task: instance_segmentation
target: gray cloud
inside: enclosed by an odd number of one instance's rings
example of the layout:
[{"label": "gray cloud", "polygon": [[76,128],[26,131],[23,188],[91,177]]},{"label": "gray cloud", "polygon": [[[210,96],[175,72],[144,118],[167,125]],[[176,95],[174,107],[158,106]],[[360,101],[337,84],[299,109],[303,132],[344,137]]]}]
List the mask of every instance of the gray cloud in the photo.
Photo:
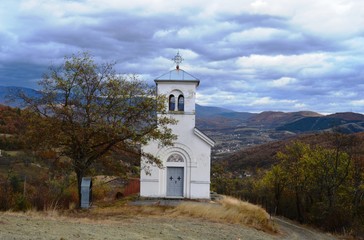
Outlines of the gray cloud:
[{"label": "gray cloud", "polygon": [[182,64],[182,68],[201,80],[197,101],[202,104],[225,107],[241,111],[252,111],[257,112],[269,110],[289,111],[310,110],[327,113],[331,112],[350,111],[364,112],[364,102],[361,94],[364,90],[363,78],[364,28],[361,23],[363,19],[362,14],[356,10],[363,6],[355,1],[349,1],[346,5],[339,1],[327,1],[326,9],[320,9],[323,5],[311,0],[304,5],[297,1],[289,1],[284,4],[280,1],[230,1],[223,4],[213,0],[199,3],[170,1],[162,6],[141,0],[133,2],[110,2],[107,6],[100,0],[68,1],[53,1],[49,3],[40,0],[15,2],[5,0],[0,11],[0,20],[4,22],[0,29],[0,85],[11,85],[37,87],[36,83],[51,64],[59,64],[64,56],[81,51],[90,51],[97,61],[116,61],[116,70],[121,73],[136,73],[148,82],[153,83],[153,79],[175,67],[171,59],[179,49],[185,60]]}]

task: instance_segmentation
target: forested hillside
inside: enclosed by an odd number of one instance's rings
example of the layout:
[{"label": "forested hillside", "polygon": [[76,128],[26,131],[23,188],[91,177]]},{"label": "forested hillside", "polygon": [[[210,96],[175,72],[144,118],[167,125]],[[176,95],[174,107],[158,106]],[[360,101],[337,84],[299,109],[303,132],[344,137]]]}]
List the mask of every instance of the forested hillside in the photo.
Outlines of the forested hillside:
[{"label": "forested hillside", "polygon": [[17,108],[12,108],[8,106],[0,105],[0,149],[5,150],[14,150],[22,148],[19,137],[15,134],[22,130],[23,124],[21,117],[21,110]]},{"label": "forested hillside", "polygon": [[351,231],[356,234],[362,234],[364,222],[364,134],[321,133],[301,136],[294,138],[258,146],[240,151],[227,156],[224,160],[213,162],[212,187],[218,192],[239,197],[260,204],[273,214],[283,215],[301,222],[315,225],[328,231],[342,232]]}]

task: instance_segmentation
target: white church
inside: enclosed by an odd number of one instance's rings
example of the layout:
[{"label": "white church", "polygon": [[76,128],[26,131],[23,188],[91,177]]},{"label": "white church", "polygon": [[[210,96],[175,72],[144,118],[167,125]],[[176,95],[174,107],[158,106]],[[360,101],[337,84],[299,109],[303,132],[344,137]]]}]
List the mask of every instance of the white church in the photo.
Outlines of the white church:
[{"label": "white church", "polygon": [[[170,126],[177,139],[172,146],[168,146],[160,148],[158,142],[150,142],[149,144],[142,146],[142,151],[146,153],[150,153],[162,160],[163,168],[152,165],[148,167],[146,161],[142,159],[141,164],[140,193],[141,197],[164,198],[210,199],[210,179],[211,149],[214,145],[214,141],[200,131],[195,126],[195,118],[196,120],[195,108],[196,90],[199,85],[200,81],[185,71],[179,68],[182,59],[179,53],[175,56],[174,60],[177,65],[175,69],[155,79],[158,94],[162,94],[168,97],[168,114],[172,117],[178,120],[178,124]],[[148,174],[142,169],[149,167]]]}]

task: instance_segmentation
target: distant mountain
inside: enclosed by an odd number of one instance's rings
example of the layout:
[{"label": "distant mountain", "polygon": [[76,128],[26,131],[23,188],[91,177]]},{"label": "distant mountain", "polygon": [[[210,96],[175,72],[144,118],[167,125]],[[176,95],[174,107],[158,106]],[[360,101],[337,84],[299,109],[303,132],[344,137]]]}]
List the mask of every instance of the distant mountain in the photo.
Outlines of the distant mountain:
[{"label": "distant mountain", "polygon": [[243,121],[245,121],[256,115],[256,113],[242,112],[226,112],[218,114],[219,116],[227,118],[235,119],[239,119]]},{"label": "distant mountain", "polygon": [[20,91],[23,92],[29,96],[35,96],[39,94],[39,92],[33,89],[29,88],[20,87],[10,86],[0,86],[0,104],[1,104],[14,107],[19,107],[21,103],[20,102],[18,99],[14,98],[15,94]]},{"label": "distant mountain", "polygon": [[199,118],[204,118],[220,114],[229,113],[235,113],[235,111],[223,108],[210,106],[204,106],[197,104],[196,105],[196,116]]},{"label": "distant mountain", "polygon": [[364,121],[364,115],[362,114],[350,112],[340,112],[342,113],[337,113],[329,115],[325,116],[327,117],[332,118],[337,118],[349,121]]},{"label": "distant mountain", "polygon": [[10,87],[6,87],[0,86],[0,104],[7,105],[8,105],[9,101],[8,103],[8,97],[11,93],[10,89],[11,89]]},{"label": "distant mountain", "polygon": [[291,112],[287,112],[289,113],[283,112],[266,111],[252,117],[248,119],[247,124],[251,126],[259,126],[267,128],[274,128],[282,125],[288,123],[293,122],[306,117],[316,117],[323,116],[320,114],[315,112],[309,111]]},{"label": "distant mountain", "polygon": [[[337,113],[325,116],[315,112],[310,111],[288,112],[284,112],[266,111],[258,114],[246,112],[239,112],[223,108],[210,106],[204,106],[196,104],[196,126],[201,129],[211,131],[212,135],[226,136],[228,131],[233,142],[236,135],[240,138],[245,134],[247,138],[243,141],[249,142],[248,137],[252,138],[258,136],[265,139],[263,141],[269,141],[283,138],[288,135],[300,133],[328,130],[332,128],[336,128],[345,133],[352,133],[364,131],[364,115],[357,113],[347,112],[341,113]],[[35,96],[40,93],[33,89],[21,87],[10,87],[0,86],[0,104],[16,107],[20,107],[20,100],[10,101],[10,96],[19,91],[23,92],[30,96]],[[254,144],[260,143],[263,140],[253,140]],[[267,130],[267,134],[263,134],[262,130]]]},{"label": "distant mountain", "polygon": [[339,131],[343,133],[355,133],[364,132],[364,122],[359,122],[361,123],[350,123],[341,125]]},{"label": "distant mountain", "polygon": [[345,113],[337,113],[326,116],[316,117],[308,117],[302,118],[292,122],[288,123],[276,128],[276,130],[281,131],[289,131],[297,133],[309,132],[313,132],[334,129],[343,133],[355,133],[364,131],[364,115],[357,113],[347,112]]},{"label": "distant mountain", "polygon": [[216,129],[229,128],[233,128],[245,123],[247,119],[256,114],[245,112],[238,112],[222,108],[217,107],[203,106],[196,104],[196,124],[198,128],[205,129]]},{"label": "distant mountain", "polygon": [[[212,150],[212,160],[230,159],[229,154],[260,145],[274,142],[291,138],[308,133],[315,133],[325,131],[338,130],[344,133],[353,133],[364,132],[364,115],[362,114],[349,112],[337,113],[325,116],[315,112],[310,111],[290,112],[282,112],[268,111],[260,113],[239,112],[219,107],[203,106],[196,104],[196,127],[200,129],[215,141],[216,145]],[[17,87],[4,87],[0,86],[0,104],[19,107],[21,102],[17,101],[9,103],[6,97],[18,91],[22,91],[31,96],[36,96],[40,93],[33,89]],[[253,165],[256,159],[268,159],[269,152],[262,152],[249,158],[250,152],[240,153],[250,159]],[[274,150],[274,144],[268,146]]]}]

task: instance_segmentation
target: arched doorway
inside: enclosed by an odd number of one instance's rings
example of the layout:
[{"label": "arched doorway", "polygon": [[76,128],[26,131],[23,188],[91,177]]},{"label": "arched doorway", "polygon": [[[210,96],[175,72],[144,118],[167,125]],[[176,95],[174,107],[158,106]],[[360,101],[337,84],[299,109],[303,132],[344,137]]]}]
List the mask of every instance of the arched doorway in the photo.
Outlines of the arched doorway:
[{"label": "arched doorway", "polygon": [[[184,184],[185,180],[184,173],[184,166],[178,166],[183,164],[184,165],[184,160],[183,158],[180,154],[174,153],[168,157],[167,161],[167,167],[166,192],[166,196],[169,197],[183,197],[184,195]],[[169,165],[175,165],[173,166],[168,166]]]}]

